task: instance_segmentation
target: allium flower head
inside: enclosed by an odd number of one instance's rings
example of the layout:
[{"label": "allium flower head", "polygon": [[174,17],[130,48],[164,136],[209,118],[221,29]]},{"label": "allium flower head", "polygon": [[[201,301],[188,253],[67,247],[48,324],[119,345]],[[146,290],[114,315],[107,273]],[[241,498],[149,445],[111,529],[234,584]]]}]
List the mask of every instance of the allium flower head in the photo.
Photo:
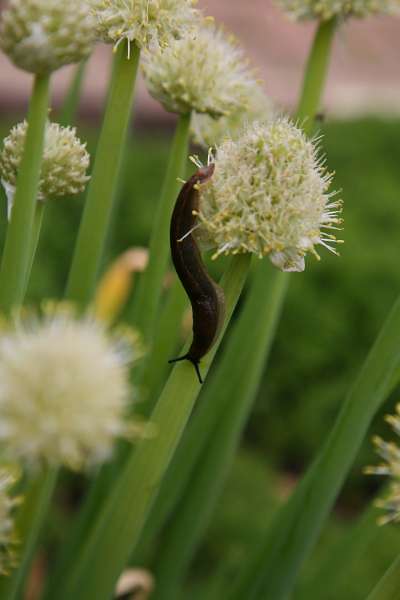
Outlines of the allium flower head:
[{"label": "allium flower head", "polygon": [[[90,158],[86,148],[86,144],[82,144],[76,135],[76,128],[63,127],[56,123],[48,123],[45,130],[44,151],[39,185],[38,200],[45,200],[66,195],[73,195],[83,191],[88,180],[87,170],[89,166]],[[0,177],[8,197],[10,211],[15,190],[18,172],[23,153],[27,129],[27,122],[25,121],[14,127],[4,141],[2,151],[0,155]]]},{"label": "allium flower head", "polygon": [[197,0],[90,0],[96,25],[97,36],[107,43],[118,44],[126,39],[129,44],[133,42],[140,47],[153,47],[165,45],[171,38],[180,37],[188,27],[192,26],[194,20],[198,18],[198,12],[193,7]]},{"label": "allium flower head", "polygon": [[277,4],[295,20],[316,19],[324,21],[336,16],[339,17],[347,17],[351,16],[361,18],[377,14],[393,14],[399,11],[399,4],[398,0],[276,0]]},{"label": "allium flower head", "polygon": [[51,72],[66,64],[78,62],[89,55],[92,49],[94,41],[93,22],[87,2],[79,0],[62,1],[58,0],[9,0],[8,7],[4,9],[1,16],[0,31],[0,47],[18,67],[33,73],[40,74]]},{"label": "allium flower head", "polygon": [[241,135],[244,128],[254,121],[266,121],[274,117],[276,111],[271,100],[264,92],[259,82],[255,82],[248,86],[246,92],[247,97],[243,104],[234,112],[228,116],[224,116],[216,119],[206,114],[202,114],[194,113],[191,125],[194,142],[207,149],[212,146],[220,145],[226,138],[236,139]]},{"label": "allium flower head", "polygon": [[12,488],[15,483],[16,479],[13,473],[9,468],[2,465],[0,468],[0,574],[4,575],[8,573],[9,569],[15,566],[15,551],[16,537],[14,528],[13,511],[16,505],[20,502],[19,498],[13,497],[12,492]]},{"label": "allium flower head", "polygon": [[168,111],[184,114],[194,111],[217,117],[231,114],[246,106],[249,98],[249,86],[254,90],[254,77],[249,68],[242,51],[231,37],[226,36],[223,31],[210,25],[205,24],[181,39],[172,40],[166,48],[160,48],[153,52],[147,52],[144,57],[143,69],[146,83],[151,95],[162,103]]},{"label": "allium flower head", "polygon": [[138,355],[138,344],[135,336],[119,335],[112,337],[101,323],[90,317],[74,318],[70,309],[57,307],[46,311],[42,318],[27,315],[10,327],[3,330],[0,339],[0,441],[3,453],[12,460],[20,460],[25,464],[36,467],[45,464],[63,465],[75,469],[81,469],[104,461],[111,453],[115,439],[133,433],[133,425],[124,419],[131,394],[128,379],[128,365]]},{"label": "allium flower head", "polygon": [[316,145],[305,137],[303,132],[284,118],[264,124],[253,123],[237,141],[227,140],[218,147],[215,161],[215,173],[208,184],[201,187],[199,218],[201,225],[198,231],[200,239],[206,237],[207,244],[216,248],[215,257],[221,254],[254,253],[260,257],[268,255],[274,265],[285,271],[304,271],[304,256],[308,251],[318,256],[314,246],[321,244],[333,252],[334,236],[323,232],[325,228],[336,229],[339,222],[340,202],[331,200],[332,194],[327,192],[332,178],[318,158]]},{"label": "allium flower head", "polygon": [[[384,475],[392,478],[389,491],[386,497],[376,502],[376,505],[386,511],[386,515],[380,519],[380,523],[384,524],[391,521],[400,522],[400,448],[395,442],[386,442],[380,436],[376,436],[372,439],[378,454],[384,462],[376,466],[367,467],[364,473],[376,475]],[[386,420],[390,425],[395,433],[400,437],[400,402],[396,407],[396,415],[386,415]]]}]

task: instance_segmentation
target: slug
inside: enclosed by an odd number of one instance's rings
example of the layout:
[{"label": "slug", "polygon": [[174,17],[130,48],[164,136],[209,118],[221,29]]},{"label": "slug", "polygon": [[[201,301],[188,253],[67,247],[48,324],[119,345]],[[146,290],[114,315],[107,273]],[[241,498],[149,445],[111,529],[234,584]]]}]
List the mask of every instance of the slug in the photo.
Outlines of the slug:
[{"label": "slug", "polygon": [[203,383],[199,367],[200,361],[211,349],[217,338],[224,319],[225,307],[224,294],[222,288],[216,284],[207,272],[201,257],[200,252],[192,232],[195,226],[199,200],[198,186],[203,184],[210,180],[214,172],[214,163],[208,166],[201,168],[185,183],[177,199],[172,216],[170,230],[170,241],[172,260],[178,276],[191,303],[193,319],[193,340],[187,353],[183,356],[169,360],[170,363],[188,359],[193,365],[200,383]]}]

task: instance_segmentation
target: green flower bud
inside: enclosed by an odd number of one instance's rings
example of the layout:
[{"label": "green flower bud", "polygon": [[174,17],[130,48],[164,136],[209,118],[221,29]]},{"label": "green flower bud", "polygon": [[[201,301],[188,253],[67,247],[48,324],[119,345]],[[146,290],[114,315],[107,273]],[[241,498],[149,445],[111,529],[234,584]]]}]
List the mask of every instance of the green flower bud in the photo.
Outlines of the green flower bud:
[{"label": "green flower bud", "polygon": [[132,395],[129,383],[129,368],[131,360],[137,358],[140,350],[136,334],[123,333],[111,335],[103,324],[88,316],[77,318],[67,306],[48,307],[42,318],[28,314],[16,322],[5,325],[0,338],[0,437],[3,455],[12,460],[20,461],[28,467],[38,467],[43,464],[64,465],[73,469],[82,469],[101,463],[110,456],[117,437],[131,435],[134,431],[133,424],[125,419]]},{"label": "green flower bud", "polygon": [[79,0],[9,0],[8,7],[2,11],[0,27],[0,46],[13,62],[22,69],[37,74],[41,74],[51,72],[67,64],[78,62],[89,55],[94,44],[93,22],[87,2]]},{"label": "green flower bud", "polygon": [[357,17],[361,18],[379,14],[394,14],[399,12],[400,5],[398,0],[275,0],[281,9],[288,13],[290,17],[295,20],[314,19],[325,21],[334,17]]},{"label": "green flower bud", "polygon": [[206,25],[180,39],[171,40],[168,46],[145,53],[143,67],[146,84],[151,95],[162,103],[166,110],[182,114],[191,112],[204,113],[216,118],[225,115],[229,115],[243,107],[248,99],[250,87],[254,89],[255,80],[249,69],[242,50],[237,46],[232,37],[228,37],[220,30]]},{"label": "green flower bud", "polygon": [[337,229],[339,222],[340,202],[331,200],[332,194],[327,192],[332,178],[318,157],[314,143],[306,138],[303,132],[284,118],[264,124],[254,123],[236,141],[226,140],[217,149],[214,175],[207,185],[201,186],[199,218],[200,223],[199,236],[216,249],[214,256],[250,252],[260,257],[268,255],[273,264],[284,271],[304,271],[304,256],[309,251],[318,257],[315,246],[321,244],[333,252],[336,238],[323,230]]},{"label": "green flower bud", "polygon": [[[42,201],[67,195],[73,195],[83,191],[89,178],[87,174],[90,158],[86,148],[86,144],[82,144],[76,135],[76,128],[63,127],[56,123],[48,122],[46,126],[43,159],[39,184],[38,200]],[[13,127],[8,137],[4,139],[2,152],[0,154],[0,177],[8,198],[9,212],[11,211],[19,167],[22,157],[27,129],[27,122],[25,121]]]},{"label": "green flower bud", "polygon": [[134,43],[141,48],[149,46],[165,45],[173,37],[179,37],[189,28],[193,26],[194,20],[198,18],[199,13],[193,7],[197,0],[90,0],[95,19],[97,35],[103,41],[117,45],[124,40],[129,43]]}]

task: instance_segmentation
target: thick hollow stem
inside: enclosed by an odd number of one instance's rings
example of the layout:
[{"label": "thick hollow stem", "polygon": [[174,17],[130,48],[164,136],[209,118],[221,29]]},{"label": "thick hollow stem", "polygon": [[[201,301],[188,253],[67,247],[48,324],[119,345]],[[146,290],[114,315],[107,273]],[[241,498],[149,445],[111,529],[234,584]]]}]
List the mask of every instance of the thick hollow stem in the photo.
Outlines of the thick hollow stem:
[{"label": "thick hollow stem", "polygon": [[58,120],[59,124],[63,126],[68,126],[74,123],[77,113],[81,96],[82,86],[84,79],[87,64],[87,60],[83,60],[75,67],[75,71],[73,76],[66,96],[60,110],[60,114]]},{"label": "thick hollow stem", "polygon": [[180,115],[169,157],[169,161],[161,195],[156,214],[151,236],[149,262],[139,287],[139,294],[137,304],[137,316],[135,320],[147,344],[150,342],[153,336],[162,289],[164,276],[167,268],[169,257],[169,225],[174,203],[181,185],[177,179],[184,177],[189,144],[190,114],[186,115]]},{"label": "thick hollow stem", "polygon": [[[73,598],[77,600],[108,600],[112,595],[115,583],[137,541],[152,503],[190,415],[200,387],[191,364],[178,363],[173,370],[154,411],[150,419],[156,433],[153,437],[142,439],[128,461],[120,477],[108,497],[96,523],[75,559],[72,573],[65,573],[65,586],[58,598],[62,600]],[[222,284],[225,290],[227,313],[225,327],[229,321],[245,281],[250,262],[250,256],[244,255],[233,258]],[[218,346],[218,342],[202,362],[203,375],[206,375]]]},{"label": "thick hollow stem", "polygon": [[308,135],[312,134],[317,113],[319,109],[328,69],[331,52],[332,44],[337,23],[336,17],[324,22],[322,22],[317,29],[306,67],[303,81],[303,85],[296,115],[297,120],[301,126]]},{"label": "thick hollow stem", "polygon": [[398,557],[391,566],[370,594],[368,595],[367,600],[398,600],[399,596],[400,582],[400,557]]},{"label": "thick hollow stem", "polygon": [[11,218],[7,231],[6,240],[0,270],[0,310],[7,313],[14,307],[22,304],[26,287],[26,281],[31,259],[31,244],[41,168],[49,98],[49,75],[42,75],[35,78],[28,117],[28,126],[24,150],[19,170]]},{"label": "thick hollow stem", "polygon": [[80,226],[69,276],[66,294],[68,299],[75,301],[83,307],[89,303],[91,299],[102,255],[111,215],[130,116],[140,51],[135,45],[128,60],[126,44],[121,44],[116,54],[112,80],[102,128],[97,148],[91,180],[89,184],[82,220]]}]

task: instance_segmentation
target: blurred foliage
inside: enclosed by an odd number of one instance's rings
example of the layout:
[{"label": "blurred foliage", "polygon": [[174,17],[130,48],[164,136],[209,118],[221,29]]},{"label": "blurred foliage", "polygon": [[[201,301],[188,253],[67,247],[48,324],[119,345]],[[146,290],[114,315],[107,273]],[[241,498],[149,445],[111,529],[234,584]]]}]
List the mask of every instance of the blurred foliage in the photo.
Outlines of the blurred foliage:
[{"label": "blurred foliage", "polygon": [[[194,567],[190,598],[220,598],[219,583],[232,576],[266,527],[269,516],[294,483],[326,438],[345,395],[400,288],[399,252],[400,248],[400,184],[398,162],[400,154],[400,120],[371,119],[323,124],[323,146],[327,154],[329,167],[335,171],[335,188],[343,190],[345,226],[340,259],[322,249],[320,263],[309,257],[305,274],[291,274],[290,290],[269,365],[265,372],[255,408],[247,428],[244,444],[246,449],[239,454],[205,542]],[[167,135],[149,133],[131,136],[119,192],[119,205],[114,218],[105,264],[129,247],[147,244],[170,145]],[[46,292],[49,297],[62,297],[84,199],[65,199],[47,203],[42,237],[29,288],[29,302],[36,302]],[[361,476],[361,466],[376,461],[367,440],[339,502],[337,510],[306,570],[309,578],[363,508],[377,487],[375,479]],[[400,548],[400,531],[388,526],[379,536],[379,544],[370,546],[355,560],[350,575],[333,587],[336,595],[316,592],[315,599],[339,598],[343,600],[362,599]],[[96,132],[86,127],[79,129],[81,137],[88,140],[89,149],[93,152]],[[3,240],[5,224],[4,195],[1,191],[0,235]],[[216,563],[222,564],[221,571],[210,581]],[[388,429],[377,419],[374,431]],[[6,135],[9,126],[3,123],[0,134]],[[57,511],[54,524],[63,520]]]}]

